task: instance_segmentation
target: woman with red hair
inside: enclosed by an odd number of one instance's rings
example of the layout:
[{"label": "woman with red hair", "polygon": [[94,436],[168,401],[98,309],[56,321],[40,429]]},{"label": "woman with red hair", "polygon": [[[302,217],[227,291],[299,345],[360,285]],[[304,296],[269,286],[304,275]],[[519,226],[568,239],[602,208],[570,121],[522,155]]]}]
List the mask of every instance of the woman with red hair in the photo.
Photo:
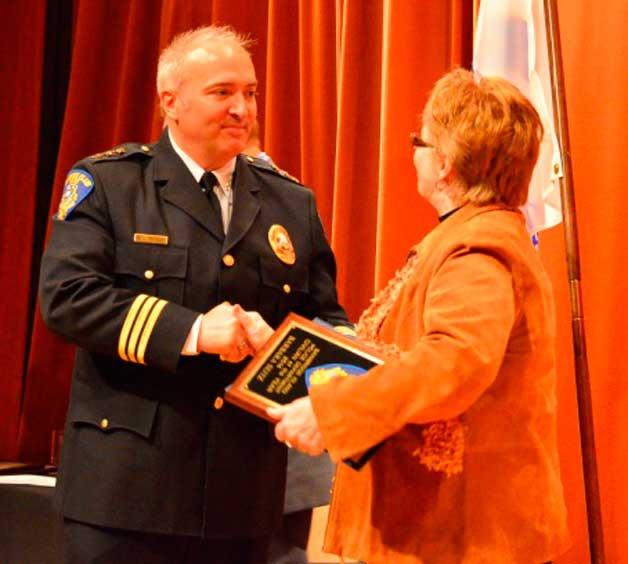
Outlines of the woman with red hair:
[{"label": "woman with red hair", "polygon": [[496,78],[479,78],[460,68],[438,80],[423,111],[421,135],[412,136],[419,194],[436,209],[441,223],[413,248],[405,265],[362,315],[357,336],[378,346],[389,355],[386,362],[359,378],[343,378],[311,389],[310,396],[269,412],[277,419],[276,438],[313,455],[325,449],[339,462],[382,442],[374,457],[358,472],[341,463],[338,468],[326,539],[326,550],[376,564],[539,564],[555,557],[567,547],[568,535],[556,440],[555,350],[554,306],[550,284],[527,232],[519,206],[524,205],[544,128],[532,104],[509,82]]}]

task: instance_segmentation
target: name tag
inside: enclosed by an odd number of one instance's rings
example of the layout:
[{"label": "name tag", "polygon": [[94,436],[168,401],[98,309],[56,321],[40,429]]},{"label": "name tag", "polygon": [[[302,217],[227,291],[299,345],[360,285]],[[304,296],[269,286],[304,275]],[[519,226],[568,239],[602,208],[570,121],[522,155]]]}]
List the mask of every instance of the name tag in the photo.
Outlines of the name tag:
[{"label": "name tag", "polygon": [[135,243],[145,244],[168,245],[169,239],[167,235],[163,235],[142,233],[134,233],[133,239]]}]

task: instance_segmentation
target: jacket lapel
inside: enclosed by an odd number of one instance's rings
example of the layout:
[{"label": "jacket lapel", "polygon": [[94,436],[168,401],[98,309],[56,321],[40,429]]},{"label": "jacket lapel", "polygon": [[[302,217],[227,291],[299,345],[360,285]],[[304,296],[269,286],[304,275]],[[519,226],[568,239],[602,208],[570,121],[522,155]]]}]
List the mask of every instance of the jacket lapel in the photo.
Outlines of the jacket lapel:
[{"label": "jacket lapel", "polygon": [[219,242],[224,240],[222,221],[219,212],[213,209],[189,170],[174,151],[169,141],[167,131],[165,130],[155,147],[154,166],[154,183],[163,185],[162,192],[164,200],[179,208],[194,219],[201,227],[209,231]]},{"label": "jacket lapel", "polygon": [[236,162],[233,185],[234,195],[233,211],[226,239],[223,248],[223,252],[227,252],[238,243],[251,227],[260,210],[259,193],[260,187],[256,178],[249,170],[249,166],[240,155]]}]

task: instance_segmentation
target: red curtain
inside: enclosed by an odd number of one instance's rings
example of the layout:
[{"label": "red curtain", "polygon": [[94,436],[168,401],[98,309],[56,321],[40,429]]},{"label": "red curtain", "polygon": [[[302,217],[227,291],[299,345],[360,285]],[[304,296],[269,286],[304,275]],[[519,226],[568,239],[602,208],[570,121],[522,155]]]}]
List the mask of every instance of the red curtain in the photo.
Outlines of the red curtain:
[{"label": "red curtain", "polygon": [[43,74],[45,13],[37,0],[27,0],[22,3],[10,3],[3,11],[0,38],[0,67],[3,71],[3,86],[0,90],[0,121],[3,131],[3,141],[0,153],[0,169],[4,173],[5,193],[0,209],[0,343],[0,458],[16,458],[17,434],[22,401],[25,356],[28,349],[30,287],[29,283],[33,262],[35,208],[40,134],[40,108]]},{"label": "red curtain", "polygon": [[[226,23],[252,35],[257,41],[252,51],[260,83],[259,110],[265,148],[280,165],[315,190],[321,215],[338,259],[340,296],[352,317],[357,317],[372,295],[402,263],[409,248],[436,223],[435,213],[417,197],[408,139],[433,81],[454,64],[469,65],[472,25],[470,0],[219,0],[196,2],[180,0],[132,0],[125,2],[75,0],[72,29],[50,29],[49,8],[57,3],[25,0],[3,10],[0,63],[5,78],[0,107],[5,141],[0,156],[7,187],[0,214],[1,316],[0,391],[0,459],[47,460],[51,430],[63,427],[73,350],[47,331],[33,306],[32,291],[39,262],[37,204],[52,199],[48,216],[56,210],[65,174],[77,159],[123,142],[156,139],[161,128],[153,81],[158,53],[177,32],[208,23]],[[628,20],[628,6],[624,0],[610,0],[592,5],[585,0],[559,0],[580,237],[584,297],[608,562],[628,563],[628,538],[621,525],[628,517],[628,490],[624,487],[623,468],[628,464],[628,429],[625,419],[628,373],[623,358],[628,324],[622,312],[628,308],[628,279],[624,273],[628,255],[624,241],[621,190],[628,179],[620,160],[626,152],[628,74],[622,66],[628,53],[624,22]],[[556,290],[559,325],[559,433],[562,468],[575,546],[557,563],[585,563],[588,558],[562,227],[541,234],[541,253]],[[69,78],[54,180],[42,183],[41,146],[47,139],[44,61],[50,35],[62,33],[71,35],[72,53],[66,62]]]}]

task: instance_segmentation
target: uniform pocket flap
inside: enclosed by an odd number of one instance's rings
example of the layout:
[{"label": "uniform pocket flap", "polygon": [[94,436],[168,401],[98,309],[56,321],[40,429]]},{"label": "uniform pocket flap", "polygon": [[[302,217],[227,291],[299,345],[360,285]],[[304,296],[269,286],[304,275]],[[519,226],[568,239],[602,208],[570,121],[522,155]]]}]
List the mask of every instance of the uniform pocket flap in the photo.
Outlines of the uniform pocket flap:
[{"label": "uniform pocket flap", "polygon": [[120,394],[119,396],[105,400],[87,403],[76,404],[69,416],[70,422],[74,425],[86,425],[98,428],[104,432],[110,432],[118,430],[124,430],[129,431],[148,439],[152,433],[158,405],[156,401],[128,395]]},{"label": "uniform pocket flap", "polygon": [[147,245],[120,243],[116,246],[115,265],[114,269],[116,274],[131,275],[144,280],[157,280],[165,278],[175,278],[184,279],[187,272],[188,248],[169,246],[165,248],[155,245]]},{"label": "uniform pocket flap", "polygon": [[308,292],[309,287],[308,280],[308,269],[304,267],[295,266],[288,266],[281,263],[273,256],[270,260],[266,257],[260,257],[260,276],[263,285],[285,291]]}]

